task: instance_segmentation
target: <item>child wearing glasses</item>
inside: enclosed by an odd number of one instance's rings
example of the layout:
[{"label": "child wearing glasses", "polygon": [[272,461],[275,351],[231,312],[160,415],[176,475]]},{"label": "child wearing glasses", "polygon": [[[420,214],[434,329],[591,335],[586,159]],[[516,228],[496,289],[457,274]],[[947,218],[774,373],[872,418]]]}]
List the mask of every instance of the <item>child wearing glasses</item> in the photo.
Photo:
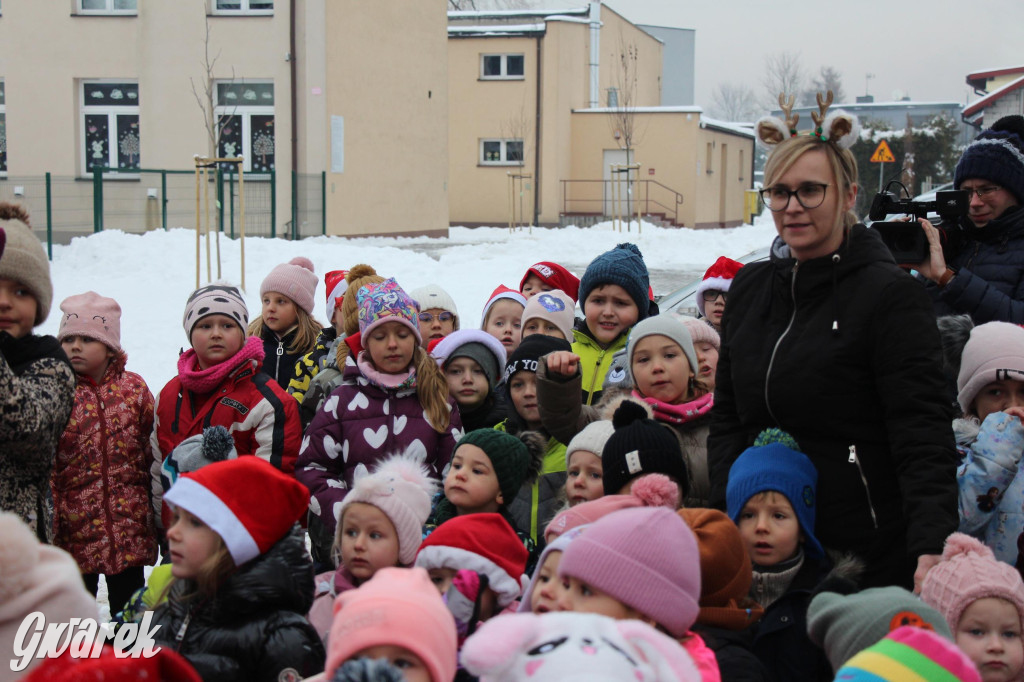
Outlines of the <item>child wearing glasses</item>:
[{"label": "child wearing glasses", "polygon": [[1018,542],[1024,530],[1024,476],[1019,472],[1024,445],[1024,328],[1009,323],[991,322],[974,328],[964,349],[957,383],[959,403],[964,416],[952,422],[958,447],[963,457],[958,473],[959,493],[960,531],[984,540],[999,560],[1012,564],[1018,561]]},{"label": "child wearing glasses", "polygon": [[732,281],[743,264],[721,255],[705,273],[702,281],[698,286],[696,294],[698,311],[704,320],[720,333],[722,319],[724,314],[728,291]]},{"label": "child wearing glasses", "polygon": [[453,298],[441,287],[435,284],[431,284],[408,292],[410,296],[419,306],[418,321],[423,347],[428,348],[430,343],[442,339],[460,328],[457,309]]}]

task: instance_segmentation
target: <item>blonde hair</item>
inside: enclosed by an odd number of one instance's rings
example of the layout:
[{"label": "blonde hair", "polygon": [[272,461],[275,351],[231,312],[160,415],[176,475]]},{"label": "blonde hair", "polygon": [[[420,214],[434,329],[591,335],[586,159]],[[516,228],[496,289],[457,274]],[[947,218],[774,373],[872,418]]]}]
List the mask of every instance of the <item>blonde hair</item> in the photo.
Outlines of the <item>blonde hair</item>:
[{"label": "blonde hair", "polygon": [[[318,338],[322,328],[318,321],[296,304],[294,306],[297,314],[296,329],[296,335],[288,349],[288,353],[304,355],[314,350]],[[263,338],[266,327],[260,314],[250,324],[247,331],[247,335]]]},{"label": "blonde hair", "polygon": [[764,187],[770,187],[781,176],[785,174],[805,153],[812,151],[824,151],[836,183],[840,200],[837,205],[836,221],[841,220],[845,231],[859,221],[852,209],[843,211],[842,197],[854,187],[858,186],[858,172],[856,159],[848,149],[843,149],[831,142],[823,141],[812,135],[800,135],[790,138],[777,145],[769,157],[764,169]]},{"label": "blonde hair", "polygon": [[450,423],[451,409],[448,403],[449,395],[448,382],[435,361],[422,347],[417,345],[414,350],[413,359],[416,375],[416,390],[419,401],[425,412],[430,425],[439,433],[446,433]]},{"label": "blonde hair", "polygon": [[182,581],[187,587],[180,600],[184,602],[209,599],[215,596],[219,587],[236,569],[234,561],[224,541],[218,534],[218,544],[214,551],[200,567],[197,575],[194,579],[173,578],[166,586],[156,603],[162,603],[166,599],[174,585]]}]

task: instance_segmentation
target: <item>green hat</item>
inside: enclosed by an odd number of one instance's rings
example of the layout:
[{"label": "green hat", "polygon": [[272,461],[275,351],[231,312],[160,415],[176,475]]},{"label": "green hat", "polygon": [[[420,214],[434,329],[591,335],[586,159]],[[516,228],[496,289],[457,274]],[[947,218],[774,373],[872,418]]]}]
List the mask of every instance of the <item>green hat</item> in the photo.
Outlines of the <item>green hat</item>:
[{"label": "green hat", "polygon": [[525,432],[518,437],[503,431],[492,429],[478,429],[468,433],[457,443],[455,451],[460,447],[467,444],[474,445],[484,451],[488,457],[497,477],[501,493],[506,505],[512,502],[525,482],[535,476],[539,469],[540,459],[543,452],[543,438],[534,432]]}]

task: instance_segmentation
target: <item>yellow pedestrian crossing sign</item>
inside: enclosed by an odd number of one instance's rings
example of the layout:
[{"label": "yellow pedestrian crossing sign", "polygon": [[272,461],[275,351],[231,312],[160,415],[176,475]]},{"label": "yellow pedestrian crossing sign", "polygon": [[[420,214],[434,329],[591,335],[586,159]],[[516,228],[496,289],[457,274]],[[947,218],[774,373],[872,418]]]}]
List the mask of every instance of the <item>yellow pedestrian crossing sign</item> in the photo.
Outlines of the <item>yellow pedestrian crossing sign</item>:
[{"label": "yellow pedestrian crossing sign", "polygon": [[882,140],[874,152],[870,159],[870,162],[879,163],[894,162],[895,160],[890,148],[885,140]]}]

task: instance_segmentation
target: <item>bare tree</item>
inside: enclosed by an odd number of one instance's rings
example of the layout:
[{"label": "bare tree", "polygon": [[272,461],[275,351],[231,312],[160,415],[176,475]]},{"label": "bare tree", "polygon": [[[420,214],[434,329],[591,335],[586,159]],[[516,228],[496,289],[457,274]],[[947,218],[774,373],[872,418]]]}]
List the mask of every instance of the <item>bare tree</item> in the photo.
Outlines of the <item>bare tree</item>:
[{"label": "bare tree", "polygon": [[501,123],[499,127],[501,137],[506,140],[520,141],[522,146],[519,161],[519,165],[524,168],[528,166],[527,161],[532,148],[528,143],[532,130],[531,119],[527,112],[525,99],[521,104],[519,111],[512,111]]},{"label": "bare tree", "polygon": [[[615,104],[609,103],[610,112],[609,123],[620,148],[626,152],[626,166],[634,164],[633,151],[642,136],[642,132],[637,129],[636,109],[638,102],[639,66],[639,48],[635,41],[627,41],[620,31],[618,46],[613,54],[614,62]],[[631,170],[626,169],[626,179],[628,190],[627,195],[626,214],[631,216],[633,209],[631,203],[634,178]]]},{"label": "bare tree", "polygon": [[811,88],[806,94],[806,98],[813,102],[817,93],[825,93],[830,89],[834,95],[834,101],[838,103],[846,103],[846,96],[842,84],[842,76],[836,69],[830,66],[821,66],[818,76],[812,79]]},{"label": "bare tree", "polygon": [[765,92],[766,108],[770,110],[777,107],[779,93],[791,94],[798,96],[804,92],[804,75],[799,53],[784,51],[771,54],[766,58],[762,83]]},{"label": "bare tree", "polygon": [[715,117],[727,121],[739,122],[752,121],[757,117],[760,107],[753,89],[746,85],[729,83],[721,83],[715,87],[712,96],[711,114]]},{"label": "bare tree", "polygon": [[[217,155],[223,127],[229,123],[234,117],[234,110],[229,114],[218,119],[215,111],[216,99],[215,71],[217,62],[221,54],[219,50],[216,55],[211,56],[210,33],[210,23],[203,3],[205,22],[204,49],[204,57],[201,63],[204,70],[204,79],[202,85],[198,87],[193,77],[189,78],[193,94],[197,104],[201,110],[208,139],[208,155],[212,157]],[[231,71],[231,78],[226,80],[231,83],[235,81],[234,67]]]}]

